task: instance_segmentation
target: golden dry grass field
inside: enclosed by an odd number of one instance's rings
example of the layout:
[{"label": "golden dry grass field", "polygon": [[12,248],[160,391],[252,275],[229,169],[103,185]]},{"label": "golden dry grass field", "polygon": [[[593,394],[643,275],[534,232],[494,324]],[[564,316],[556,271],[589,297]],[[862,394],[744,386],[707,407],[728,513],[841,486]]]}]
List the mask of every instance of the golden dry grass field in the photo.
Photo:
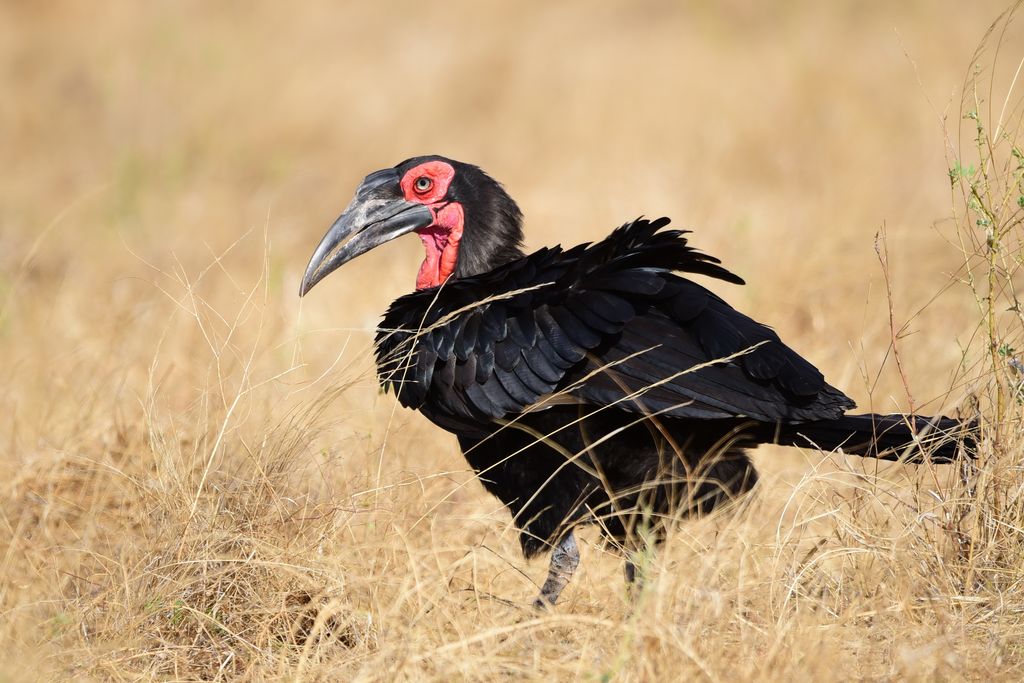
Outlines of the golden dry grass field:
[{"label": "golden dry grass field", "polygon": [[[1024,328],[1015,298],[1021,243],[1021,26],[996,22],[1005,2],[589,3],[7,2],[0,4],[0,538],[0,680],[550,680],[635,681],[1020,680],[1024,675],[1024,491],[1018,359]],[[547,566],[523,561],[506,512],[477,482],[450,437],[378,391],[370,355],[373,327],[390,300],[412,289],[422,247],[411,236],[361,258],[298,300],[298,281],[315,244],[366,173],[429,152],[479,164],[504,183],[524,209],[529,247],[594,240],[632,217],[668,215],[749,285],[713,285],[735,306],[770,325],[867,410],[981,413],[985,429],[976,468],[887,464],[816,451],[762,447],[755,455],[763,483],[741,508],[684,524],[649,561],[651,581],[635,606],[626,599],[620,561],[585,530],[582,568],[556,608],[541,614],[527,607]],[[884,227],[887,269],[875,250]]]}]

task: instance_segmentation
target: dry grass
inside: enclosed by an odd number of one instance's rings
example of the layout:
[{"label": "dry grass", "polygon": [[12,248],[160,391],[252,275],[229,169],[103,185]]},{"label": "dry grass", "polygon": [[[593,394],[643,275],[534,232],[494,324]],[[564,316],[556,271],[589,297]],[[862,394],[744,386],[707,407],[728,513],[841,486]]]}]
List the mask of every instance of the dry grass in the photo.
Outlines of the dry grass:
[{"label": "dry grass", "polygon": [[[382,679],[795,680],[1019,680],[1024,674],[1024,475],[1020,463],[1022,319],[1017,300],[1022,243],[1020,26],[984,34],[1004,5],[797,3],[770,10],[740,2],[486,5],[282,3],[8,3],[0,6],[0,145],[4,159],[0,201],[0,444],[0,680]],[[420,246],[412,239],[358,260],[300,303],[294,293],[310,251],[364,172],[431,151],[479,163],[505,182],[524,207],[531,246],[594,239],[633,215],[671,215],[751,286],[719,289],[740,308],[773,325],[868,410],[981,411],[987,429],[978,466],[964,482],[952,467],[914,468],[766,447],[756,457],[765,481],[743,510],[686,524],[650,562],[654,581],[635,609],[625,601],[620,563],[585,535],[583,567],[556,610],[542,615],[525,608],[546,567],[522,561],[505,512],[474,480],[450,438],[378,393],[368,353],[372,327],[390,299],[412,287]],[[884,225],[887,259],[884,273],[873,240]]]}]

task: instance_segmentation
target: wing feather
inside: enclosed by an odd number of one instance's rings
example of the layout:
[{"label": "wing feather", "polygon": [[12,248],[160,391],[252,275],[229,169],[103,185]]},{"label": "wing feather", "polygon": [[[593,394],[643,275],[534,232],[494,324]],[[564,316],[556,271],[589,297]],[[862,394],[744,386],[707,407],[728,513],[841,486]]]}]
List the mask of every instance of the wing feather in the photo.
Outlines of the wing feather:
[{"label": "wing feather", "polygon": [[378,371],[383,384],[393,389],[404,405],[421,408],[446,425],[468,425],[525,411],[542,396],[564,389],[577,401],[599,405],[614,403],[623,410],[691,418],[751,417],[758,420],[795,422],[835,417],[854,405],[844,394],[826,384],[820,372],[781,341],[775,332],[742,314],[707,289],[672,272],[691,272],[743,283],[712,258],[689,247],[683,232],[663,229],[668,220],[637,220],[613,232],[606,240],[569,249],[544,249],[480,276],[451,280],[443,288],[412,293],[393,302],[378,334]]}]

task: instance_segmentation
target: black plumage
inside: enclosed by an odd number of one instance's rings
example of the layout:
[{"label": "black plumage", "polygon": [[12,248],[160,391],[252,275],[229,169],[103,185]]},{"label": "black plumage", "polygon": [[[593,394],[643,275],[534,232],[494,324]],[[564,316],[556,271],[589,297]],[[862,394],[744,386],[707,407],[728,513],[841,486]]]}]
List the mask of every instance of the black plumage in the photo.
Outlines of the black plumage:
[{"label": "black plumage", "polygon": [[691,247],[684,231],[668,229],[668,219],[634,219],[597,243],[521,253],[520,211],[499,185],[474,167],[438,157],[420,157],[395,168],[399,179],[435,161],[450,165],[455,172],[441,206],[458,201],[465,216],[456,269],[441,286],[423,289],[397,299],[386,313],[375,343],[379,379],[401,402],[457,436],[463,452],[485,487],[510,509],[527,557],[554,547],[551,572],[539,602],[554,602],[578,561],[571,529],[579,523],[597,522],[608,537],[628,551],[635,542],[638,524],[650,526],[656,538],[664,519],[710,509],[749,490],[758,479],[745,450],[766,441],[910,462],[950,462],[962,449],[961,423],[945,418],[846,414],[855,404],[769,328],[740,313],[715,294],[683,275],[697,275],[743,284],[716,259]]}]

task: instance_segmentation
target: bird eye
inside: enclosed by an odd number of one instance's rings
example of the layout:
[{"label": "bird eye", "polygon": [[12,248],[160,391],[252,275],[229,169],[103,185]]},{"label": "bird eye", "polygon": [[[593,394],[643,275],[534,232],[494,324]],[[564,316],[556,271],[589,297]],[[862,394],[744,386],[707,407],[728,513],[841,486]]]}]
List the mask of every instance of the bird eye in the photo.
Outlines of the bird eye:
[{"label": "bird eye", "polygon": [[418,193],[424,193],[430,190],[434,182],[429,178],[425,176],[421,176],[415,181],[414,188]]}]

